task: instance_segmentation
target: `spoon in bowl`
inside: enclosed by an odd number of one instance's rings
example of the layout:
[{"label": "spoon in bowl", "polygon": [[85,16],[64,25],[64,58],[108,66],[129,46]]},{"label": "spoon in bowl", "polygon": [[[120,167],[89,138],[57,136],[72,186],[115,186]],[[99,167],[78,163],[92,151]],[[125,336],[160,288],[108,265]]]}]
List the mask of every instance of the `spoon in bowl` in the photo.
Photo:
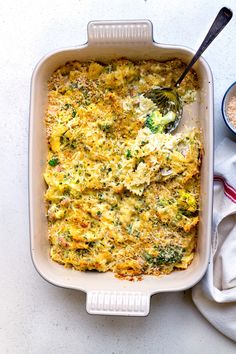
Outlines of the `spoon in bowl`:
[{"label": "spoon in bowl", "polygon": [[233,13],[229,8],[223,7],[219,12],[215,19],[206,36],[202,43],[190,62],[186,67],[184,71],[179,78],[175,83],[173,87],[158,87],[154,88],[147,92],[146,92],[144,96],[152,100],[157,106],[162,116],[168,115],[168,112],[173,112],[173,114],[163,120],[164,127],[162,127],[164,132],[169,133],[176,129],[178,126],[182,117],[183,111],[182,103],[178,93],[176,89],[177,89],[185,77],[192,67],[202,54],[221,31],[227,24],[231,20]]}]

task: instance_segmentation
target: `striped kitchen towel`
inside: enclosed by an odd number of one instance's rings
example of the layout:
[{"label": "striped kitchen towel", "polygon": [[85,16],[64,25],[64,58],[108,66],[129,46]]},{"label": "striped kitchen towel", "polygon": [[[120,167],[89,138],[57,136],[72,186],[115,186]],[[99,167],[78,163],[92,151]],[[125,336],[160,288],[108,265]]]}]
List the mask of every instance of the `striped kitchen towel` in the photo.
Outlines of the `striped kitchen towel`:
[{"label": "striped kitchen towel", "polygon": [[193,301],[199,310],[211,324],[224,334],[236,342],[236,143],[226,137],[216,150],[215,159],[214,196],[213,211],[213,230],[210,262],[206,273],[202,280],[193,288],[192,293]]}]

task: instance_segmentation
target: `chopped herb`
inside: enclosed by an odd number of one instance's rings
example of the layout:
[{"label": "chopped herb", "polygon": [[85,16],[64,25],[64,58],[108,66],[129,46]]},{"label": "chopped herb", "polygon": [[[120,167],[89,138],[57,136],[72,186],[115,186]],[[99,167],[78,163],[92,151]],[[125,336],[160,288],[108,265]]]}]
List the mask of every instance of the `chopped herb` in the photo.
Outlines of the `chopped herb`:
[{"label": "chopped herb", "polygon": [[67,145],[69,142],[69,138],[64,135],[61,135],[60,138],[60,144],[63,145]]},{"label": "chopped herb", "polygon": [[111,73],[113,70],[113,68],[111,64],[110,64],[106,66],[105,67],[104,69],[106,73]]},{"label": "chopped herb", "polygon": [[99,123],[98,125],[99,127],[102,131],[107,133],[110,132],[111,128],[111,124],[106,123],[102,124]]},{"label": "chopped herb", "polygon": [[86,249],[77,249],[76,252],[77,255],[82,257],[88,254],[90,252]]},{"label": "chopped herb", "polygon": [[73,150],[74,149],[77,147],[77,141],[75,139],[71,141],[70,146]]},{"label": "chopped herb", "polygon": [[70,108],[71,104],[67,103],[62,107],[67,110],[68,109]]},{"label": "chopped herb", "polygon": [[164,199],[158,199],[157,204],[158,207],[164,208],[169,205],[169,204],[168,200]]},{"label": "chopped herb", "polygon": [[129,224],[127,227],[127,232],[130,234],[132,234],[132,224]]},{"label": "chopped herb", "polygon": [[140,143],[141,147],[142,147],[146,145],[147,144],[149,143],[146,141],[141,141],[141,145]]},{"label": "chopped herb", "polygon": [[128,159],[132,158],[132,155],[130,150],[128,149],[126,152],[126,158]]},{"label": "chopped herb", "polygon": [[98,199],[101,200],[105,199],[103,198],[103,194],[101,193],[98,194]]}]

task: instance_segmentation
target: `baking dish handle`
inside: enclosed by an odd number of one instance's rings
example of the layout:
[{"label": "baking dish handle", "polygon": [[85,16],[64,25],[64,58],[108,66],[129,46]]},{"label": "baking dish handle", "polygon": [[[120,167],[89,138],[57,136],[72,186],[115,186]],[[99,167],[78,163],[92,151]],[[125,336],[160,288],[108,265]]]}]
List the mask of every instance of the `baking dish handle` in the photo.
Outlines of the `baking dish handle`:
[{"label": "baking dish handle", "polygon": [[108,291],[89,291],[87,294],[86,309],[89,314],[111,315],[136,316],[144,316],[148,315],[150,308],[150,294],[145,293],[141,292],[130,292]]},{"label": "baking dish handle", "polygon": [[92,21],[88,23],[88,44],[104,45],[108,43],[119,44],[119,43],[130,42],[137,44],[148,44],[153,43],[153,27],[151,21],[147,20],[122,20],[118,21]]}]

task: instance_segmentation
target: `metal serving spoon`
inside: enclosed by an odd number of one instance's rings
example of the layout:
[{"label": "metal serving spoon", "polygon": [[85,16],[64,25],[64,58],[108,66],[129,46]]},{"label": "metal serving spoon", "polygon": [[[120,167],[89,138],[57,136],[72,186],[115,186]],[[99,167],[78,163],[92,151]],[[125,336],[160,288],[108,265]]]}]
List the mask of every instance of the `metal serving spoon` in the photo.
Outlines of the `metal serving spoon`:
[{"label": "metal serving spoon", "polygon": [[166,115],[167,113],[171,111],[175,113],[174,120],[168,123],[165,127],[164,131],[169,133],[170,132],[177,128],[182,117],[183,109],[181,100],[176,89],[177,89],[183,80],[194,64],[211,43],[231,19],[233,14],[231,10],[225,7],[223,7],[219,12],[214,21],[205,38],[197,51],[190,62],[186,67],[184,71],[176,82],[173,87],[157,87],[145,93],[145,97],[150,98],[157,106],[162,115]]}]

